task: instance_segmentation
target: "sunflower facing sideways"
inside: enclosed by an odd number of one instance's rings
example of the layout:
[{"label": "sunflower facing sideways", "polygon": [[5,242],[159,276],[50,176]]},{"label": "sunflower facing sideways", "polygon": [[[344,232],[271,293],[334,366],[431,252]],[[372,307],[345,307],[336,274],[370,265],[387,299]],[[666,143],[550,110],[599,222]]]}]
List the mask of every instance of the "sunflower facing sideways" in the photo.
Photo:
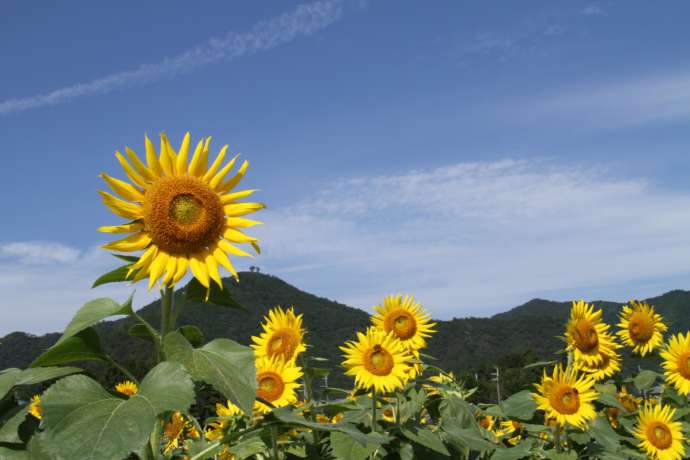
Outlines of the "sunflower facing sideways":
[{"label": "sunflower facing sideways", "polygon": [[601,363],[606,355],[611,356],[615,347],[613,337],[608,334],[609,326],[601,321],[602,314],[601,310],[594,311],[594,307],[583,301],[573,301],[570,317],[566,327],[565,337],[568,351],[574,351],[574,360],[588,366],[595,366]]},{"label": "sunflower facing sideways", "polygon": [[116,156],[130,182],[123,181],[105,174],[100,176],[118,197],[106,191],[100,191],[104,204],[115,214],[130,221],[120,225],[99,227],[100,232],[130,235],[104,245],[105,249],[122,252],[144,251],[131,266],[127,277],[135,282],[148,277],[150,290],[159,280],[170,287],[180,281],[189,270],[200,283],[208,289],[212,280],[222,288],[219,266],[223,267],[237,279],[237,273],[228,256],[251,256],[234,243],[250,243],[258,253],[257,239],[245,234],[241,229],[261,223],[242,217],[265,207],[260,203],[237,201],[252,194],[255,190],[233,191],[245,174],[249,163],[245,160],[234,176],[225,179],[237,160],[237,155],[223,166],[228,146],[224,146],[209,167],[208,162],[210,138],[199,141],[189,161],[190,136],[187,132],[177,153],[164,133],[160,137],[160,153],[146,136],[146,165],[131,148],[124,148],[127,158],[117,151]]},{"label": "sunflower facing sideways", "polygon": [[[621,370],[621,356],[615,351],[611,351],[611,353],[601,353],[602,361],[594,365],[588,365],[582,361],[575,361],[574,366],[577,369],[587,374],[597,382],[613,376],[615,374]],[[620,344],[614,343],[615,348],[620,348]]]},{"label": "sunflower facing sideways", "polygon": [[371,317],[372,324],[387,333],[392,332],[409,351],[418,351],[426,346],[426,340],[436,331],[432,328],[436,325],[431,322],[430,316],[412,296],[389,295],[384,298],[383,306],[377,305],[373,307],[377,313]]},{"label": "sunflower facing sideways", "polygon": [[593,403],[599,395],[593,388],[594,380],[587,376],[578,376],[577,370],[570,368],[564,369],[559,365],[553,369],[553,373],[550,377],[545,371],[540,384],[534,384],[539,393],[531,393],[540,410],[545,411],[545,418],[554,420],[561,426],[570,425],[584,429],[589,421],[597,416]]},{"label": "sunflower facing sideways", "polygon": [[640,412],[638,419],[638,423],[633,434],[640,440],[639,447],[645,451],[650,458],[658,460],[678,460],[684,458],[686,450],[684,444],[684,439],[681,422],[673,421],[676,410],[667,405],[646,405]]},{"label": "sunflower facing sideways", "polygon": [[[285,361],[279,357],[268,358],[267,356],[256,360],[257,390],[257,396],[262,399],[269,402],[276,407],[283,407],[297,402],[297,395],[296,391],[300,385],[297,381],[302,375],[302,370],[291,361]],[[254,404],[254,411],[261,413],[267,413],[271,411],[271,407],[257,400]]]},{"label": "sunflower facing sideways", "polygon": [[277,356],[282,358],[287,361],[295,361],[298,355],[306,350],[303,340],[305,332],[302,326],[302,315],[295,315],[293,307],[284,311],[280,306],[269,311],[264,323],[262,325],[263,331],[259,337],[253,336],[251,341],[255,342],[251,346],[254,350],[257,357],[272,357]]},{"label": "sunflower facing sideways", "polygon": [[661,356],[664,361],[663,364],[666,381],[676,389],[679,393],[687,396],[690,395],[690,332],[684,335],[680,333],[670,338],[665,350],[661,352]]},{"label": "sunflower facing sideways", "polygon": [[355,386],[362,389],[373,390],[377,392],[388,392],[403,387],[409,378],[411,364],[408,363],[412,358],[400,340],[392,333],[387,333],[379,329],[371,327],[365,333],[357,332],[357,341],[350,341],[340,348],[345,354],[345,360],[342,364],[346,369],[346,375],[355,376]]},{"label": "sunflower facing sideways", "polygon": [[663,322],[663,318],[655,311],[653,307],[644,302],[633,301],[623,307],[620,317],[620,322],[618,325],[621,329],[618,334],[624,344],[632,347],[634,353],[644,356],[650,353],[662,344],[663,340],[663,333],[667,330],[667,326]]}]

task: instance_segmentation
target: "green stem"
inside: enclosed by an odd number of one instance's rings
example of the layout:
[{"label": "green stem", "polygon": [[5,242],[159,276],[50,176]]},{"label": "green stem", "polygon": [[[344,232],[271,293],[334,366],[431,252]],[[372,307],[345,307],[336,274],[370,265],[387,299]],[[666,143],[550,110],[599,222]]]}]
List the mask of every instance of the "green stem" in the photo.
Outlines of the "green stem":
[{"label": "green stem", "polygon": [[554,442],[557,454],[562,452],[561,437],[561,429],[560,425],[555,425],[553,435],[554,433]]},{"label": "green stem", "polygon": [[278,430],[277,425],[271,425],[270,430],[271,435],[272,453],[272,459],[275,460],[279,460],[278,444],[277,440],[278,434]]},{"label": "green stem", "polygon": [[109,355],[105,355],[106,360],[114,367],[117,369],[130,380],[139,386],[139,380],[127,369],[123,366],[117,362]]},{"label": "green stem", "polygon": [[[173,304],[173,297],[174,289],[166,285],[161,293],[161,332],[160,336],[162,341],[168,333],[172,331],[171,319]],[[158,351],[158,362],[162,361],[166,358],[161,346]]]},{"label": "green stem", "polygon": [[376,433],[377,429],[377,405],[376,407],[377,401],[376,392],[375,388],[372,388],[371,394],[372,404],[372,414],[371,431]]}]

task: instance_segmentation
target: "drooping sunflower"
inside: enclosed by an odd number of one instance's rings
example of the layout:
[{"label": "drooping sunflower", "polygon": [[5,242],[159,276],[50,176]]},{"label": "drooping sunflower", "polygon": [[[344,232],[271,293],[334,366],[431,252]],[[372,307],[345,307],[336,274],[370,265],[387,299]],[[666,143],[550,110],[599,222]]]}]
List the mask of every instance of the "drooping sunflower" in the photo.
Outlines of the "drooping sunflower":
[{"label": "drooping sunflower", "polygon": [[160,278],[164,284],[172,286],[183,278],[189,269],[202,285],[209,288],[211,279],[222,287],[218,266],[223,266],[237,279],[237,273],[227,255],[250,256],[232,243],[250,243],[258,253],[257,239],[245,234],[241,229],[261,223],[241,217],[263,208],[264,204],[237,201],[252,194],[256,190],[231,191],[237,186],[247,170],[248,162],[244,161],[235,175],[225,180],[236,161],[237,155],[222,167],[228,147],[224,146],[209,167],[208,162],[210,138],[199,141],[189,162],[190,134],[186,133],[177,154],[165,134],[161,134],[160,154],[146,136],[146,165],[132,149],[125,148],[127,159],[118,151],[116,156],[131,183],[101,173],[102,178],[118,197],[108,192],[100,191],[104,204],[115,214],[130,221],[121,225],[99,227],[100,232],[131,235],[104,245],[105,249],[124,252],[144,251],[130,268],[129,276],[134,282],[149,277],[149,290]]},{"label": "drooping sunflower", "polygon": [[665,349],[661,352],[661,356],[664,360],[663,364],[666,381],[670,384],[681,394],[687,395],[690,394],[690,332],[684,335],[680,333],[671,337]]},{"label": "drooping sunflower", "polygon": [[[612,350],[610,354],[606,353],[602,353],[602,361],[594,365],[589,365],[585,362],[576,360],[574,363],[574,368],[587,374],[597,382],[612,376],[621,370],[621,357],[617,352]],[[618,343],[613,343],[616,349],[620,347]]]},{"label": "drooping sunflower", "polygon": [[377,392],[388,392],[403,387],[409,378],[410,366],[409,362],[412,358],[400,340],[392,333],[387,333],[380,329],[370,327],[365,333],[357,332],[357,341],[350,341],[340,348],[345,354],[345,360],[342,364],[346,369],[346,375],[355,376],[355,387],[369,390],[373,388]]},{"label": "drooping sunflower", "polygon": [[216,415],[222,419],[209,422],[205,435],[206,439],[212,441],[220,439],[226,434],[226,431],[230,424],[228,417],[233,417],[237,415],[243,414],[241,409],[230,401],[227,401],[227,405],[216,403],[215,407]]},{"label": "drooping sunflower", "polygon": [[389,295],[384,298],[383,306],[377,305],[373,307],[377,313],[371,317],[372,325],[388,333],[392,331],[408,350],[416,351],[426,347],[426,340],[436,331],[432,328],[436,325],[431,322],[430,316],[412,296]]},{"label": "drooping sunflower", "polygon": [[602,362],[606,355],[611,355],[615,346],[613,345],[614,339],[608,332],[609,326],[601,321],[602,314],[601,310],[594,311],[594,306],[582,301],[573,301],[569,320],[566,326],[565,337],[568,351],[573,351],[575,360],[590,366],[594,366]]},{"label": "drooping sunflower", "polygon": [[181,412],[177,411],[172,414],[172,415],[170,420],[163,426],[163,434],[167,441],[164,450],[166,454],[181,446],[185,439],[198,439],[200,436],[199,432],[195,426],[183,416]]},{"label": "drooping sunflower", "polygon": [[[285,361],[281,358],[276,356],[271,358],[265,357],[256,359],[257,391],[257,396],[277,407],[283,407],[297,402],[297,395],[296,390],[301,386],[297,381],[302,375],[302,371],[300,367],[295,365],[294,361]],[[261,413],[267,413],[273,409],[265,404],[257,400],[254,404],[254,411]]]},{"label": "drooping sunflower", "polygon": [[271,357],[278,356],[287,361],[295,361],[298,355],[306,350],[303,340],[305,332],[302,326],[302,315],[295,315],[293,306],[287,310],[277,307],[268,311],[268,316],[264,318],[265,322],[262,325],[263,331],[259,337],[253,336],[251,340],[255,343],[251,345],[254,350],[257,357]]},{"label": "drooping sunflower", "polygon": [[33,395],[31,399],[30,403],[28,407],[28,413],[37,419],[42,421],[42,416],[41,399],[39,395]]},{"label": "drooping sunflower", "polygon": [[541,383],[535,385],[538,391],[532,394],[540,410],[544,411],[546,419],[553,419],[559,424],[563,426],[567,424],[584,429],[589,421],[597,416],[592,401],[597,400],[598,394],[593,388],[594,380],[589,376],[579,376],[577,370],[573,368],[564,368],[559,365],[554,368],[551,377],[544,371]]},{"label": "drooping sunflower", "polygon": [[633,300],[623,307],[620,316],[620,322],[618,325],[621,329],[617,333],[624,344],[632,347],[634,353],[644,356],[650,353],[662,344],[663,340],[663,333],[667,330],[667,326],[663,322],[663,318],[659,314],[655,312],[654,307],[646,303]]},{"label": "drooping sunflower", "polygon": [[681,423],[677,421],[673,421],[676,410],[666,405],[654,405],[656,406],[645,405],[638,417],[638,422],[633,433],[640,441],[638,445],[651,458],[659,460],[677,460],[685,458],[685,452],[684,437]]},{"label": "drooping sunflower", "polygon": [[138,387],[133,381],[126,380],[115,385],[115,391],[126,396],[130,397],[134,395],[138,392]]}]

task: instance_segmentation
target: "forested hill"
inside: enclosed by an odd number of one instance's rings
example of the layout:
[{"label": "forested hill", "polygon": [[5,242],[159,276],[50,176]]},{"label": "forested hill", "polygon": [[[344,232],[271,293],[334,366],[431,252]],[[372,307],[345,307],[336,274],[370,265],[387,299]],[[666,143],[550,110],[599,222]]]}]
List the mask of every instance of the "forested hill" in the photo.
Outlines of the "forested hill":
[{"label": "forested hill", "polygon": [[[333,378],[335,383],[346,384],[350,381],[341,377],[338,369],[342,354],[338,348],[344,341],[354,337],[355,331],[365,329],[369,323],[367,312],[301,291],[276,277],[259,273],[243,272],[239,284],[228,281],[233,297],[248,311],[234,310],[214,305],[194,304],[186,306],[178,324],[194,324],[202,330],[207,341],[217,337],[228,337],[245,344],[249,343],[251,335],[256,334],[263,317],[269,308],[277,305],[294,306],[298,313],[303,313],[305,325],[308,331],[307,339],[313,354],[329,358],[331,367],[337,370]],[[502,367],[520,366],[535,359],[551,359],[564,344],[560,339],[570,307],[569,303],[535,299],[511,310],[488,318],[465,318],[437,322],[437,332],[430,341],[428,353],[438,359],[439,366],[462,375],[487,375],[495,363]],[[127,332],[133,323],[129,318],[101,323],[97,328],[105,347],[124,363],[138,370],[145,368],[150,345],[141,339],[130,337]],[[25,367],[41,352],[57,340],[60,334],[50,334],[38,337],[17,332],[0,339],[0,369],[11,367]],[[665,318],[673,330],[690,330],[690,292],[677,290],[649,300]],[[594,302],[604,309],[606,321],[615,325],[620,304],[609,302]],[[144,307],[140,313],[156,325],[159,313],[159,303],[155,302]]]}]

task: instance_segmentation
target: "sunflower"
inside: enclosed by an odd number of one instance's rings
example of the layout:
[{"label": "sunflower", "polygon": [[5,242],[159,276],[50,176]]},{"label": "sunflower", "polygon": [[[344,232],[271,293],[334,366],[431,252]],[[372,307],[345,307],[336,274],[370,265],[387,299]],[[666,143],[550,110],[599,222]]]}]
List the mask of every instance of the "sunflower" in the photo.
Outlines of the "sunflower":
[{"label": "sunflower", "polygon": [[[621,357],[617,352],[612,350],[611,353],[602,353],[601,356],[602,360],[598,363],[594,365],[589,365],[582,361],[575,361],[574,368],[587,374],[596,381],[600,381],[613,375],[620,371],[621,367]],[[620,348],[619,344],[612,342],[615,348]]]},{"label": "sunflower", "polygon": [[163,428],[163,433],[167,441],[167,442],[164,448],[164,453],[168,453],[174,449],[180,447],[180,444],[186,439],[196,439],[200,437],[199,432],[193,424],[185,419],[181,412],[177,411],[172,414],[170,421],[165,424]]},{"label": "sunflower", "polygon": [[42,416],[41,399],[39,395],[35,395],[31,397],[31,401],[28,407],[28,413],[37,419],[42,420]]},{"label": "sunflower", "polygon": [[436,375],[428,377],[427,381],[433,384],[426,383],[422,384],[422,387],[429,396],[441,395],[440,394],[438,387],[454,383],[455,381],[455,377],[452,371],[447,373],[442,373],[440,372]]},{"label": "sunflower", "polygon": [[355,376],[355,386],[364,389],[373,389],[377,392],[388,392],[402,387],[407,382],[411,365],[408,363],[412,358],[400,340],[392,333],[387,333],[380,329],[369,327],[365,334],[357,332],[357,341],[350,341],[340,348],[345,354],[345,360],[342,364],[346,369],[346,375]]},{"label": "sunflower", "polygon": [[131,183],[101,173],[102,178],[119,198],[108,192],[100,191],[104,204],[115,214],[130,221],[122,225],[99,227],[101,232],[131,235],[104,245],[105,249],[124,252],[144,251],[130,267],[128,277],[135,281],[148,277],[150,290],[160,278],[164,284],[172,286],[181,280],[189,269],[202,285],[209,289],[211,279],[222,288],[218,265],[224,266],[237,280],[238,275],[227,255],[249,256],[249,254],[231,243],[250,243],[258,253],[257,239],[247,235],[240,230],[261,223],[241,217],[264,208],[263,204],[237,201],[252,194],[255,190],[233,191],[247,171],[248,162],[244,161],[236,174],[227,180],[223,180],[235,164],[237,155],[221,168],[228,146],[223,147],[209,168],[208,161],[210,138],[199,141],[189,162],[190,133],[186,133],[177,154],[165,135],[161,134],[160,155],[146,136],[146,165],[133,150],[125,148],[127,159],[118,151],[116,156]]},{"label": "sunflower", "polygon": [[551,377],[544,371],[541,384],[534,384],[539,393],[531,393],[539,409],[545,412],[546,418],[554,419],[558,424],[563,425],[569,424],[584,429],[588,421],[597,417],[592,401],[597,399],[598,393],[592,388],[595,382],[590,376],[579,376],[575,368],[565,368],[559,365],[554,368]]},{"label": "sunflower", "polygon": [[644,302],[640,302],[633,300],[629,304],[624,306],[620,315],[620,323],[617,325],[622,329],[617,332],[624,344],[633,348],[633,352],[643,356],[650,353],[663,342],[663,333],[667,330],[667,326],[663,322],[663,318],[655,311],[653,307]]},{"label": "sunflower", "polygon": [[500,430],[504,436],[511,436],[505,441],[510,445],[515,446],[521,441],[522,437],[520,433],[522,429],[522,423],[512,420],[508,420],[500,422]]},{"label": "sunflower", "polygon": [[663,365],[665,372],[666,381],[670,384],[680,393],[686,395],[690,394],[690,332],[684,335],[680,333],[671,337],[664,351],[661,352],[661,356],[664,360]]},{"label": "sunflower", "polygon": [[377,313],[371,317],[372,325],[388,333],[392,331],[408,350],[416,351],[426,347],[426,339],[435,333],[434,326],[428,313],[411,296],[389,295],[384,298],[383,306],[377,305],[373,307]]},{"label": "sunflower", "polygon": [[676,410],[669,406],[663,405],[650,406],[646,405],[640,412],[637,425],[633,433],[640,441],[638,445],[651,458],[659,460],[677,460],[685,457],[684,439],[681,422],[673,421]]},{"label": "sunflower", "polygon": [[298,355],[306,350],[303,340],[305,332],[302,326],[302,315],[295,315],[293,306],[287,310],[277,307],[268,312],[268,316],[264,318],[265,322],[262,326],[263,330],[259,337],[253,336],[251,340],[255,343],[251,345],[254,349],[257,357],[271,357],[278,356],[287,361],[294,361]]},{"label": "sunflower", "polygon": [[132,381],[126,380],[115,385],[115,391],[124,395],[130,397],[138,392],[138,388],[136,384]]},{"label": "sunflower", "polygon": [[242,410],[230,401],[227,401],[227,405],[216,403],[215,408],[217,417],[221,417],[221,419],[210,422],[205,433],[205,439],[212,441],[220,439],[225,435],[226,430],[230,424],[229,417],[243,414]]},{"label": "sunflower", "polygon": [[[263,357],[256,360],[257,390],[257,396],[277,407],[283,407],[297,402],[297,395],[296,391],[300,385],[296,382],[302,375],[302,370],[291,361],[285,361],[279,357]],[[257,400],[254,404],[254,410],[260,413],[269,413],[272,409],[267,405],[262,403]]]},{"label": "sunflower", "polygon": [[565,338],[567,343],[567,351],[573,351],[575,360],[580,362],[589,366],[594,366],[602,362],[605,355],[611,355],[615,346],[613,337],[607,333],[609,326],[601,321],[602,311],[600,310],[594,311],[594,307],[583,301],[572,302],[570,318],[566,326]]}]

